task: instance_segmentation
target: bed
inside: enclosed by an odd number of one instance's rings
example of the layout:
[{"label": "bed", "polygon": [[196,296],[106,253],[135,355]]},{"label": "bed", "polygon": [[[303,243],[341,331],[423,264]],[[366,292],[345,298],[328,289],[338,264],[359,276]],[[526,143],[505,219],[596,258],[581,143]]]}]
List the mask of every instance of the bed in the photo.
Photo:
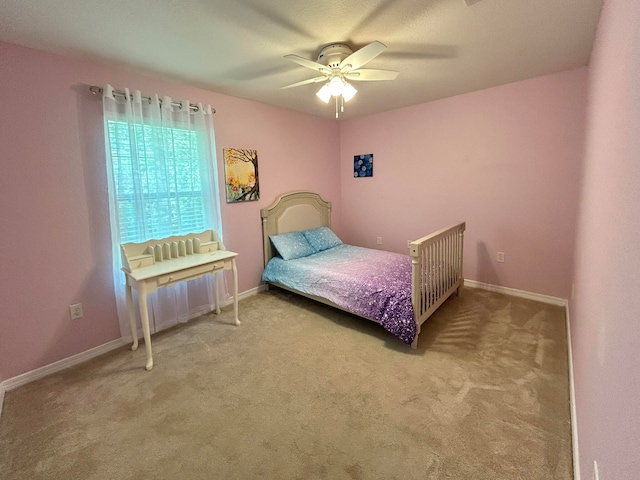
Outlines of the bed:
[{"label": "bed", "polygon": [[463,246],[465,223],[461,222],[410,242],[408,255],[344,244],[331,230],[331,202],[325,201],[315,192],[297,191],[281,195],[269,207],[261,209],[263,233],[264,263],[263,281],[268,285],[273,285],[376,322],[412,348],[417,347],[421,326],[439,306],[462,286]]}]

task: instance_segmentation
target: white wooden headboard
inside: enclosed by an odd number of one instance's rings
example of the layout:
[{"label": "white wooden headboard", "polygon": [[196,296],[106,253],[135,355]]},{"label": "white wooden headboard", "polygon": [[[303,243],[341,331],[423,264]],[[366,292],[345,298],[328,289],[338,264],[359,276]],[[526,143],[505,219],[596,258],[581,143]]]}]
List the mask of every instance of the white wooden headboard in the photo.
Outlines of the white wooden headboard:
[{"label": "white wooden headboard", "polygon": [[296,231],[306,230],[323,226],[331,227],[331,203],[324,200],[316,193],[305,191],[296,191],[281,195],[269,206],[261,210],[263,232],[264,266],[275,254],[269,236]]}]

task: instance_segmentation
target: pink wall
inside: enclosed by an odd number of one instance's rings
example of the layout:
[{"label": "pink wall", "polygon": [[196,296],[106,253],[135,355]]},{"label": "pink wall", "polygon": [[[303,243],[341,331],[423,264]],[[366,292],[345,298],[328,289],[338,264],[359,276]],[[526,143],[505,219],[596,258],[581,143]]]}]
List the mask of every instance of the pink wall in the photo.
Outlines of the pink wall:
[{"label": "pink wall", "polygon": [[[587,86],[587,69],[583,68],[348,121],[341,123],[342,216],[346,239],[353,243],[374,248],[377,235],[383,238],[382,248],[400,252],[407,252],[407,240],[415,239],[460,220],[467,221],[464,277],[478,281],[563,298],[570,296],[572,264],[584,129]],[[372,178],[353,178],[353,155],[374,153],[374,174]],[[505,252],[505,263],[495,262],[497,251]]]},{"label": "pink wall", "polygon": [[[261,201],[222,206],[226,247],[239,252],[239,290],[246,291],[259,285],[262,263],[260,208],[270,204],[277,194],[298,189],[312,189],[335,202],[335,227],[340,232],[339,144],[325,139],[338,139],[337,123],[138,74],[7,44],[0,43],[1,72],[0,77],[0,149],[2,173],[0,179],[0,381],[7,379],[97,346],[119,337],[111,278],[109,229],[100,98],[88,94],[87,85],[111,83],[117,88],[131,87],[196,102],[211,103],[217,110],[215,123],[220,173],[223,147],[254,148],[258,150],[261,185]],[[70,321],[68,306],[81,301],[84,308],[84,319]]]},{"label": "pink wall", "polygon": [[598,462],[601,480],[633,480],[640,478],[640,278],[640,91],[640,11],[637,0],[605,0],[589,68],[590,86],[583,190],[578,227],[575,277],[576,287],[575,299],[571,304],[571,324],[577,407],[581,478],[591,480],[594,460]]}]

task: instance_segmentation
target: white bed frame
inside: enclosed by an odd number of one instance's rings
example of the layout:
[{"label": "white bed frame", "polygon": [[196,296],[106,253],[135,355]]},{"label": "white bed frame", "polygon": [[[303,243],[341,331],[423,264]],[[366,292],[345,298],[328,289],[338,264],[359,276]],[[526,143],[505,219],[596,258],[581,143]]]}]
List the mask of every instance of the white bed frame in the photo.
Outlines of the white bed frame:
[{"label": "white bed frame", "polygon": [[[412,301],[417,329],[417,334],[411,346],[416,349],[421,326],[438,307],[453,293],[459,294],[459,290],[464,281],[462,274],[463,260],[463,246],[465,221],[441,230],[409,243],[409,248],[412,259]],[[318,194],[306,191],[298,191],[280,195],[269,207],[261,209],[263,231],[264,265],[277,253],[271,243],[269,236],[295,231],[300,231],[325,226],[331,227],[331,202],[324,201]],[[343,310],[343,308],[326,299],[294,290],[279,283],[274,282],[271,284]],[[448,265],[447,275],[430,275],[430,265]]]}]

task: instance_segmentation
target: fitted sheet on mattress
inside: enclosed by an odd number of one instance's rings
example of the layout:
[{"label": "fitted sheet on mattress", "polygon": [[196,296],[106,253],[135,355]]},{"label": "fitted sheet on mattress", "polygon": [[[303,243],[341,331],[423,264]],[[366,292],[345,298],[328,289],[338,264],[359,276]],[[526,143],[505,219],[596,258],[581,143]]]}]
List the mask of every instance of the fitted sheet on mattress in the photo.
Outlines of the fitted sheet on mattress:
[{"label": "fitted sheet on mattress", "polygon": [[306,257],[286,261],[279,257],[272,258],[268,263],[263,275],[264,282],[276,282],[298,291],[324,298],[357,315],[377,321],[386,329],[406,343],[411,344],[415,338],[417,330],[411,300],[411,256],[349,245],[340,245]]}]

